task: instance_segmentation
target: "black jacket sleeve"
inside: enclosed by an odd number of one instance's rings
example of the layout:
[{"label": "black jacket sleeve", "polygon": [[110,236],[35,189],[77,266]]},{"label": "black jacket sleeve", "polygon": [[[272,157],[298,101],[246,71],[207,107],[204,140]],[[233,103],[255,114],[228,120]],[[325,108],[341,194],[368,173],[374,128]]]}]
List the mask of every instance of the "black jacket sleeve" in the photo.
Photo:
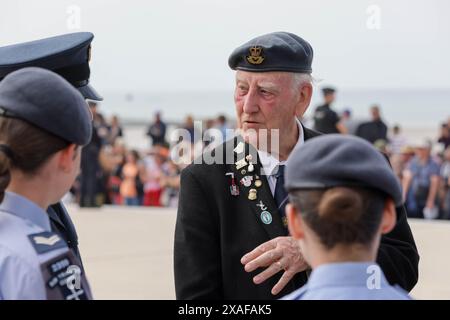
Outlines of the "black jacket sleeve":
[{"label": "black jacket sleeve", "polygon": [[395,227],[392,231],[381,238],[377,261],[381,267],[389,283],[393,284],[397,284],[407,291],[411,291],[417,282],[418,280],[418,271],[419,257],[412,233],[407,220],[405,207],[397,208],[397,223]]},{"label": "black jacket sleeve", "polygon": [[218,224],[214,216],[216,213],[209,206],[207,200],[207,193],[190,170],[193,167],[186,167],[181,174],[181,182],[179,204],[175,231],[174,254],[174,267],[176,299],[223,299],[220,246]]}]

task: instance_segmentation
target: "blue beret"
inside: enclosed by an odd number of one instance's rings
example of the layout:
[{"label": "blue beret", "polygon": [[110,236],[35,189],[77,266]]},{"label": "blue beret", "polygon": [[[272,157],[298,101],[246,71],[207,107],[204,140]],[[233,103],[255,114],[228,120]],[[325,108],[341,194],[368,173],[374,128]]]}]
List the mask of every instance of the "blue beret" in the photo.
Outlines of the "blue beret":
[{"label": "blue beret", "polygon": [[311,65],[313,58],[313,50],[311,46],[307,41],[294,34],[286,32],[275,32],[269,34],[263,35],[253,39],[234,50],[230,56],[228,62],[231,69],[236,70],[241,70],[255,72],[280,71],[302,73],[312,73]]},{"label": "blue beret", "polygon": [[85,145],[90,141],[92,132],[92,118],[86,102],[83,96],[69,83],[65,79],[53,72],[42,68],[28,67],[11,73],[0,82],[0,116],[18,118],[26,121],[69,142],[79,145]]},{"label": "blue beret", "polygon": [[88,32],[78,32],[13,45],[0,47],[0,81],[7,75],[12,72],[21,68],[28,67],[38,67],[48,69],[59,74],[79,90],[86,99],[97,100],[103,100],[89,84],[90,71],[89,62],[91,55],[91,43],[94,37],[92,33]]},{"label": "blue beret", "polygon": [[310,139],[300,146],[294,149],[288,159],[285,172],[285,186],[286,190],[303,189],[321,189],[340,186],[371,188],[383,192],[392,198],[397,206],[401,206],[403,202],[401,188],[398,180],[385,157],[369,143],[362,139],[357,137],[335,134],[329,134]]}]

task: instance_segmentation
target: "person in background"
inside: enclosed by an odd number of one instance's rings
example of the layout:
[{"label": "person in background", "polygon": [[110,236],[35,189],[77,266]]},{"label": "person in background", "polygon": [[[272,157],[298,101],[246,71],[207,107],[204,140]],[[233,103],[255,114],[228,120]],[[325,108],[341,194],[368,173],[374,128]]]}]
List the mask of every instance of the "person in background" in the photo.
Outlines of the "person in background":
[{"label": "person in background", "polygon": [[217,128],[221,131],[222,135],[223,142],[228,140],[228,139],[233,137],[229,135],[227,131],[228,130],[230,129],[227,123],[227,119],[225,115],[219,115],[217,119]]},{"label": "person in background", "polygon": [[408,165],[403,174],[402,187],[403,185],[403,198],[406,202],[408,193],[409,191],[414,198],[415,208],[411,208],[407,202],[408,213],[410,217],[421,218],[436,218],[438,210],[436,206],[437,195],[440,182],[440,170],[439,166],[431,157],[431,152],[432,144],[430,140],[426,140],[417,146],[415,156]]},{"label": "person in background", "polygon": [[327,87],[322,89],[324,100],[324,104],[317,107],[315,111],[313,116],[314,120],[314,130],[318,131],[325,134],[338,133],[347,133],[347,129],[340,121],[339,117],[337,113],[331,109],[331,105],[335,99],[335,89]]},{"label": "person in background", "polygon": [[185,123],[183,127],[183,129],[187,130],[188,133],[190,138],[190,142],[191,144],[195,144],[196,142],[196,137],[195,133],[194,120],[192,116],[191,115],[187,115],[185,119]]},{"label": "person in background", "polygon": [[337,135],[326,135],[308,141],[294,151],[286,165],[285,178],[285,186],[289,193],[290,202],[286,208],[290,233],[300,244],[303,257],[313,270],[306,284],[283,299],[292,300],[409,300],[409,296],[402,288],[390,285],[376,260],[381,236],[390,232],[396,224],[396,207],[402,206],[402,195],[400,185],[385,158],[370,144],[356,137]]},{"label": "person in background", "polygon": [[141,173],[138,161],[139,161],[139,155],[136,150],[132,150],[127,153],[125,163],[122,169],[122,181],[120,187],[120,194],[123,199],[125,205],[130,206],[140,206],[140,196],[143,192],[139,189],[142,189],[141,179],[140,175]]},{"label": "person in background", "polygon": [[148,129],[146,134],[152,139],[152,146],[161,145],[166,145],[166,139],[165,141],[166,131],[166,126],[165,122],[162,121],[160,112],[156,112],[158,113],[155,113],[155,118],[154,123],[150,125]]},{"label": "person in background", "polygon": [[396,155],[400,154],[402,149],[406,146],[408,142],[406,137],[401,133],[401,130],[399,125],[395,125],[393,128],[391,137],[389,137],[389,153],[392,155]]},{"label": "person in background", "polygon": [[178,166],[172,161],[168,160],[164,166],[163,175],[160,182],[161,186],[164,190],[163,196],[162,197],[164,206],[175,208],[178,206],[178,202],[180,183],[180,170]]},{"label": "person in background", "polygon": [[447,147],[444,153],[444,162],[441,167],[441,175],[442,179],[441,182],[441,186],[443,197],[442,213],[441,217],[446,220],[450,220],[450,147]]},{"label": "person in background", "polygon": [[97,103],[93,101],[89,101],[89,107],[93,117],[93,131],[92,138],[89,144],[83,148],[81,160],[80,192],[80,207],[97,207],[101,205],[97,197],[102,191],[102,176],[103,176],[99,158],[102,147],[107,137],[108,131],[102,115],[98,112]]},{"label": "person in background", "polygon": [[215,122],[215,120],[210,118],[205,120],[205,129],[203,133],[203,139],[204,147],[206,147],[215,141],[213,141],[214,138],[210,131],[209,130],[214,128]]},{"label": "person in background", "polygon": [[120,139],[116,139],[111,151],[109,158],[111,162],[111,171],[108,180],[108,184],[109,198],[112,204],[117,205],[123,204],[123,200],[120,193],[120,186],[122,182],[122,169],[125,164],[127,151],[124,142]]},{"label": "person in background", "polygon": [[352,113],[350,109],[345,109],[342,114],[341,119],[340,121],[345,128],[348,134],[355,135],[357,127],[358,127],[359,123],[352,117]]},{"label": "person in background", "polygon": [[118,137],[123,137],[123,130],[120,124],[119,119],[117,115],[115,115],[111,118],[111,122],[109,126],[108,127],[109,131],[108,138],[108,144],[110,145],[114,145]]},{"label": "person in background", "polygon": [[379,106],[375,105],[370,108],[371,116],[371,121],[365,122],[359,125],[356,131],[356,135],[368,141],[373,144],[376,141],[381,139],[387,141],[387,136],[388,128],[381,118]]},{"label": "person in background", "polygon": [[161,180],[163,173],[163,166],[165,162],[165,158],[162,153],[162,147],[158,146],[153,149],[150,153],[144,160],[144,164],[145,168],[143,176],[144,188],[144,200],[143,202],[144,206],[161,206],[161,196],[163,189],[161,185]]},{"label": "person in background", "polygon": [[447,123],[443,123],[441,126],[441,130],[440,135],[438,139],[438,143],[442,144],[445,150],[446,149],[450,146],[450,128]]},{"label": "person in background", "polygon": [[390,161],[394,172],[400,181],[402,181],[403,177],[403,173],[407,166],[414,156],[414,150],[412,147],[408,146],[404,146],[401,150],[399,154],[395,154],[390,156]]}]

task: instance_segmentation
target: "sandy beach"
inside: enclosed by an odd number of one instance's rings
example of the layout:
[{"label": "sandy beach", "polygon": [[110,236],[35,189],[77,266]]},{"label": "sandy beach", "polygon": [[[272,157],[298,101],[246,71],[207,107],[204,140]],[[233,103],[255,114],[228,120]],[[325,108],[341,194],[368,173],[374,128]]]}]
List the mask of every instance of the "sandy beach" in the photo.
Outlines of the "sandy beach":
[{"label": "sandy beach", "polygon": [[[80,209],[75,205],[70,205],[69,210],[77,227],[84,265],[96,299],[175,299],[173,275],[173,238],[176,215],[176,210],[163,208],[134,208],[106,206],[100,209]],[[442,244],[450,243],[450,223],[438,221],[422,221],[411,219],[410,223],[421,258],[419,268],[420,275],[418,283],[411,294],[415,299],[450,299],[450,257],[447,246]]]}]

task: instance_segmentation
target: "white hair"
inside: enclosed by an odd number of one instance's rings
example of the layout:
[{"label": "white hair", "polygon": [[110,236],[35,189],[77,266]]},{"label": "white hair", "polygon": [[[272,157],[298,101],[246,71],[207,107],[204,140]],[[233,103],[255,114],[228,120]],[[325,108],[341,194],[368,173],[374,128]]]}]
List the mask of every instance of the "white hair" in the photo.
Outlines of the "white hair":
[{"label": "white hair", "polygon": [[297,90],[305,84],[308,84],[313,85],[314,81],[314,80],[311,74],[307,73],[291,73],[292,75],[292,88],[293,90]]}]

